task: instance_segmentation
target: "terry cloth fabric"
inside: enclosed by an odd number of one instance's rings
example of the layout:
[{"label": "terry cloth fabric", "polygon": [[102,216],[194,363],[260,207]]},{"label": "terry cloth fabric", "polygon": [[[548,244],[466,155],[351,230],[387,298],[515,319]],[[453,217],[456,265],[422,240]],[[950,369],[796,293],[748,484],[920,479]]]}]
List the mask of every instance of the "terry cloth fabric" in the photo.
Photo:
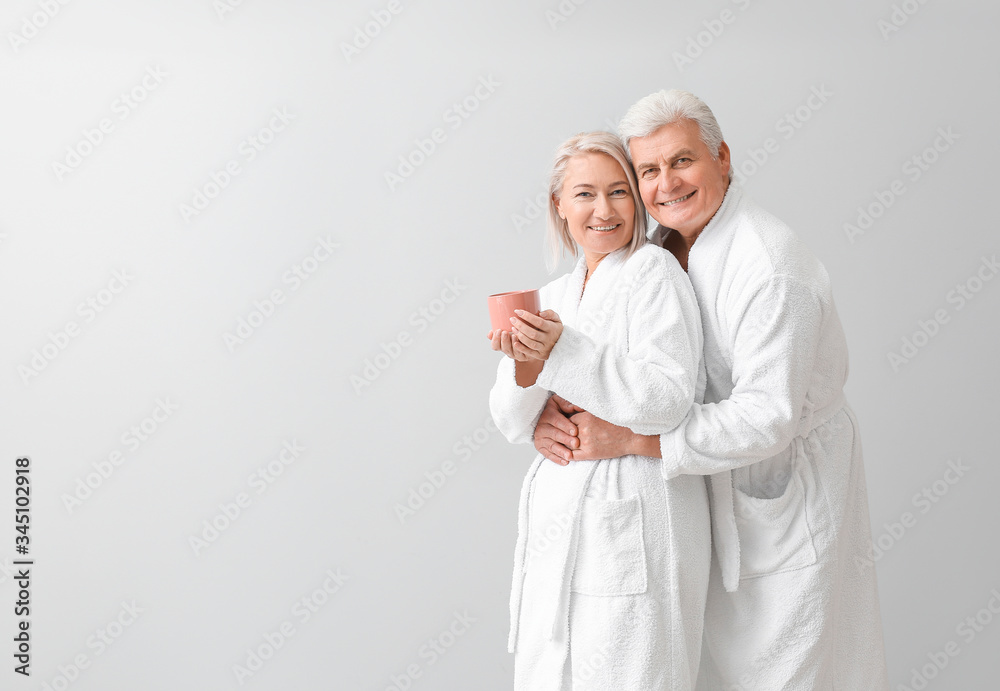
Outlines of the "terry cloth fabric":
[{"label": "terry cloth fabric", "polygon": [[[691,474],[710,475],[714,561],[707,611],[701,689],[888,689],[874,567],[865,557],[870,544],[868,504],[858,427],[842,393],[848,370],[847,347],[826,270],[786,225],[753,203],[733,181],[721,206],[691,248],[687,270],[700,305],[705,340],[706,396],[675,429],[660,437],[665,479]],[[651,238],[660,245],[672,230],[658,226]]]},{"label": "terry cloth fabric", "polygon": [[[518,513],[518,535],[512,584],[509,650],[515,653],[515,688],[526,691],[574,689],[649,691],[692,689],[699,664],[710,553],[710,534],[707,492],[703,478],[688,475],[665,482],[660,460],[636,456],[558,465],[538,455],[524,479]],[[534,387],[516,386],[513,360],[503,357],[489,401],[496,425],[510,441],[530,443],[540,413],[552,391],[606,420],[646,434],[660,434],[680,422],[704,387],[700,318],[690,282],[671,254],[647,244],[626,260],[623,249],[604,258],[582,290],[587,267],[582,258],[572,272],[540,289],[541,308],[556,310],[565,327]]]}]

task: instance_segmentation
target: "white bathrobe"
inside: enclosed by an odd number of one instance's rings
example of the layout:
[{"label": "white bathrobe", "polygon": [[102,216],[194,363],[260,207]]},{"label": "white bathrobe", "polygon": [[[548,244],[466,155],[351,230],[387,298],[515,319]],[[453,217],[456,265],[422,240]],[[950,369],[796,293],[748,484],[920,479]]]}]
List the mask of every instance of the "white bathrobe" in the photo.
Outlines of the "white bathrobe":
[{"label": "white bathrobe", "polygon": [[[555,691],[589,689],[596,691],[674,691],[693,688],[698,668],[710,558],[710,518],[706,484],[700,476],[682,476],[665,481],[660,459],[635,456],[558,465],[538,455],[526,475],[521,494],[511,600],[510,651],[515,653],[515,688],[521,691]],[[539,416],[552,391],[607,420],[645,434],[662,434],[682,420],[704,388],[700,316],[691,284],[672,254],[648,243],[626,260],[624,248],[603,258],[582,291],[586,265],[582,258],[573,271],[540,289],[541,307],[557,311],[565,327],[535,385],[522,388],[515,383],[513,360],[503,357],[489,402],[495,423],[511,443],[530,443]]]},{"label": "white bathrobe", "polygon": [[[754,204],[733,181],[719,210],[691,247],[688,270],[702,313],[707,374],[706,403],[693,406],[683,423],[660,437],[665,478],[709,473],[715,553],[706,614],[705,645],[698,689],[751,691],[843,689],[853,691],[888,688],[874,568],[866,558],[871,541],[866,485],[857,422],[842,393],[848,370],[846,343],[824,267],[784,224]],[[652,236],[659,245],[670,231],[659,227]]]}]

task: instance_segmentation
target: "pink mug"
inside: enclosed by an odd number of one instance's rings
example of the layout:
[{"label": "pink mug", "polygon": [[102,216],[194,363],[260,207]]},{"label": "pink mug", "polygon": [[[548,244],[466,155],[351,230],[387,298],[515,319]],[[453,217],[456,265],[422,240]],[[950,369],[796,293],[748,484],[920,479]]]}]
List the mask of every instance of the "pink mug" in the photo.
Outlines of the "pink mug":
[{"label": "pink mug", "polygon": [[536,314],[540,312],[539,294],[538,290],[523,290],[496,294],[488,296],[488,305],[492,331],[505,331],[509,332],[513,329],[509,318],[516,316],[514,310],[524,310]]}]

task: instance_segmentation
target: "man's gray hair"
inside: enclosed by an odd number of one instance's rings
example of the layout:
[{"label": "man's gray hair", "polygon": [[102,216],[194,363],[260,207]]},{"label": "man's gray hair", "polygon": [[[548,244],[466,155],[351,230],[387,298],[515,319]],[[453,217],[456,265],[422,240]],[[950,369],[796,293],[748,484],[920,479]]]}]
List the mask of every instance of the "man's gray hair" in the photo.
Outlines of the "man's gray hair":
[{"label": "man's gray hair", "polygon": [[720,146],[724,140],[721,129],[711,109],[699,98],[687,91],[674,89],[660,91],[644,97],[630,107],[618,125],[619,134],[627,151],[631,139],[649,136],[661,127],[672,124],[684,119],[692,120],[698,125],[701,139],[714,158],[718,157]]}]

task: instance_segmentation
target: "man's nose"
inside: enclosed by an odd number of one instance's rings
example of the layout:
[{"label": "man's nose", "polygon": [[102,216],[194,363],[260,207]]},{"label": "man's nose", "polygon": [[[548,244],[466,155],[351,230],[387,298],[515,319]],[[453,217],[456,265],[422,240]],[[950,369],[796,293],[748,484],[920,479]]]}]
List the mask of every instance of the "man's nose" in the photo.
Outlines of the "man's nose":
[{"label": "man's nose", "polygon": [[661,170],[661,173],[658,182],[660,192],[667,193],[677,188],[680,178],[675,172],[668,169]]}]

